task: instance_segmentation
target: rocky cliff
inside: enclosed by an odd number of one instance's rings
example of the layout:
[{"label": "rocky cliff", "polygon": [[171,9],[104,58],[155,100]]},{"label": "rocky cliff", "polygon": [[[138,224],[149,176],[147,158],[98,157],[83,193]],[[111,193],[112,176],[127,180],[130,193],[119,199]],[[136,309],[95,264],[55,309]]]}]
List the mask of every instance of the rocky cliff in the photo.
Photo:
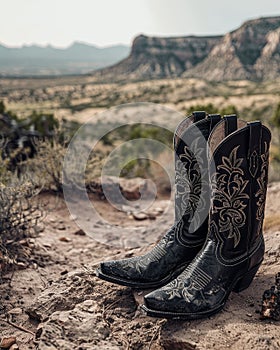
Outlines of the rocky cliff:
[{"label": "rocky cliff", "polygon": [[238,29],[223,36],[197,37],[193,36],[174,38],[159,38],[140,35],[134,41],[129,56],[114,66],[99,71],[94,74],[104,79],[148,79],[178,77],[194,77],[217,81],[239,79],[261,80],[274,79],[280,77],[280,16],[255,19],[246,22]]},{"label": "rocky cliff", "polygon": [[143,79],[147,79],[171,77],[176,77],[180,76],[186,71],[194,67],[205,59],[211,50],[220,40],[221,36],[209,37],[196,37],[194,36],[186,37],[160,38],[141,35],[134,40],[130,54],[128,57],[112,67],[106,68],[95,73],[95,75],[106,77],[118,78]]},{"label": "rocky cliff", "polygon": [[280,76],[279,56],[280,52],[279,38],[280,22],[280,17],[271,17],[269,18],[261,18],[245,22],[241,27],[231,33],[227,33],[211,51],[205,60],[197,65],[192,69],[183,73],[184,76],[201,77],[210,80],[254,79],[268,79],[275,78]]}]

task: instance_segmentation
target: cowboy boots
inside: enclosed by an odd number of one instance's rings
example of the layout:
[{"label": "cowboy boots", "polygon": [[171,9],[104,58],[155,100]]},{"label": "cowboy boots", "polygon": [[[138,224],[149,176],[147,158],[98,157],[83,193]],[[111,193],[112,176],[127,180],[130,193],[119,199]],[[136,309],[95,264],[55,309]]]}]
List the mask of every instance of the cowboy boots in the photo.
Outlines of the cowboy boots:
[{"label": "cowboy boots", "polygon": [[211,183],[213,188],[209,221],[209,233],[204,246],[193,261],[178,277],[162,288],[148,294],[145,298],[145,304],[141,307],[148,315],[157,317],[187,319],[195,319],[209,316],[222,309],[231,291],[239,292],[247,288],[251,283],[262,262],[264,253],[264,241],[262,232],[267,184],[269,146],[271,137],[270,131],[259,122],[252,122],[244,125],[240,120],[237,125],[231,124],[228,136],[225,132],[224,120],[215,127],[209,139],[211,153],[210,164]]},{"label": "cowboy boots", "polygon": [[[201,169],[206,168],[207,156],[205,145],[211,131],[221,118],[219,115],[211,115],[206,117],[206,112],[194,112],[191,116],[182,121],[176,129],[174,140],[175,158],[175,181],[176,185],[175,204],[175,223],[154,248],[143,256],[136,257],[120,260],[102,262],[96,272],[97,276],[107,281],[136,288],[157,288],[167,283],[176,277],[186,268],[203,246],[207,235],[208,209],[205,215],[199,215],[195,223],[194,213],[200,209],[200,212],[205,211],[205,204],[200,200],[211,196],[203,195],[203,191],[208,191],[202,187],[202,177]],[[195,154],[199,155],[201,164],[198,164]],[[210,203],[207,204],[209,209]],[[203,219],[199,220],[201,216]]]}]

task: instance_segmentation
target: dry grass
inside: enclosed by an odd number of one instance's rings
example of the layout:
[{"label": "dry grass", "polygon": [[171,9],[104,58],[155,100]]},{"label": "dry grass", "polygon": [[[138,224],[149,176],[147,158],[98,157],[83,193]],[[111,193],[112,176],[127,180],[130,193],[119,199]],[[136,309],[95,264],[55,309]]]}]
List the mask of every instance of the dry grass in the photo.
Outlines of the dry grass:
[{"label": "dry grass", "polygon": [[34,184],[32,182],[25,179],[18,179],[11,177],[8,184],[1,181],[0,186],[0,225],[1,229],[0,236],[0,275],[10,266],[27,266],[30,262],[30,256],[32,249],[29,239],[31,237],[35,234],[35,228],[39,218],[43,215],[37,205],[36,206],[32,200],[36,192]]},{"label": "dry grass", "polygon": [[272,229],[279,229],[280,227],[280,218],[279,214],[270,214],[265,216],[264,225],[264,230],[266,231]]},{"label": "dry grass", "polygon": [[[246,81],[215,83],[211,83],[196,79],[170,79],[136,82],[103,84],[90,77],[65,78],[52,79],[29,79],[13,80],[1,79],[0,94],[4,97],[9,109],[22,116],[26,115],[33,110],[40,112],[55,112],[57,117],[62,117],[83,122],[105,108],[133,102],[153,102],[170,106],[184,113],[193,105],[211,103],[219,109],[231,104],[236,106],[241,116],[245,118],[266,118],[270,115],[272,106],[279,101],[280,81],[257,83]],[[255,111],[258,115],[250,115]]]}]

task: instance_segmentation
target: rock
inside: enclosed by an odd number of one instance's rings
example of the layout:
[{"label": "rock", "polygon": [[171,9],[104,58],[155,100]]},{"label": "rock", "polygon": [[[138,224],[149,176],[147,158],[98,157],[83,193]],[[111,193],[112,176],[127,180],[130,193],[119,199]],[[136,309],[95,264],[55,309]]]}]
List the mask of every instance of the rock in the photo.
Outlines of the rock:
[{"label": "rock", "polygon": [[123,242],[124,248],[126,249],[130,248],[132,249],[139,248],[140,246],[139,242],[135,240],[129,239],[125,239]]},{"label": "rock", "polygon": [[10,350],[19,350],[19,346],[17,344],[13,344],[9,349]]},{"label": "rock", "polygon": [[120,178],[119,181],[120,185],[122,189],[122,193],[127,200],[136,200],[140,198],[143,199],[149,198],[154,195],[154,190],[152,182],[146,179],[140,178],[141,177],[137,177],[132,179]]},{"label": "rock", "polygon": [[163,213],[164,211],[164,209],[160,207],[157,207],[154,209],[156,213],[157,212],[159,214]]},{"label": "rock", "polygon": [[60,223],[55,227],[59,230],[66,230],[66,227],[64,223]]},{"label": "rock", "polygon": [[56,349],[65,350],[79,349],[88,350],[102,349],[115,350],[120,349],[119,338],[122,343],[123,337],[119,337],[120,331],[111,331],[111,325],[120,322],[120,318],[131,320],[136,310],[136,306],[131,289],[123,289],[117,286],[112,286],[108,292],[108,286],[99,280],[96,282],[92,280],[90,275],[80,271],[70,273],[70,277],[59,279],[55,284],[44,291],[41,295],[29,309],[29,313],[38,319],[45,320],[38,328],[36,332],[37,346],[37,350],[52,350]]},{"label": "rock", "polygon": [[74,232],[74,235],[84,236],[87,234],[81,229],[79,230]]},{"label": "rock", "polygon": [[272,320],[280,321],[280,273],[277,273],[275,279],[275,285],[270,288],[269,290],[265,290],[262,297],[262,306],[260,314],[261,319],[274,319]]},{"label": "rock", "polygon": [[62,242],[66,242],[67,243],[71,242],[71,239],[67,237],[63,237],[65,236],[61,237],[58,239]]},{"label": "rock", "polygon": [[144,304],[144,295],[148,293],[149,292],[145,293],[143,291],[133,290],[133,294],[135,301],[138,306]]},{"label": "rock", "polygon": [[155,196],[155,191],[151,181],[144,179],[139,177],[131,179],[121,178],[113,176],[105,176],[97,180],[96,180],[94,184],[90,184],[89,187],[90,190],[95,193],[101,198],[105,198],[109,201],[120,204],[127,200],[136,200],[140,198],[145,199]]},{"label": "rock", "polygon": [[145,213],[141,213],[141,212],[139,213],[132,213],[134,219],[137,220],[144,220],[148,219],[148,215]]},{"label": "rock", "polygon": [[43,325],[42,323],[38,325],[35,335],[35,339],[37,340],[41,337],[43,330]]},{"label": "rock", "polygon": [[90,274],[83,271],[74,271],[76,272],[71,272],[64,276],[54,283],[47,289],[42,292],[39,296],[26,310],[27,314],[32,318],[42,321],[46,319],[55,311],[71,310],[76,304],[88,299],[92,294],[94,290],[94,283]]},{"label": "rock", "polygon": [[162,347],[166,350],[175,350],[173,349],[180,350],[193,350],[197,348],[197,347],[196,343],[195,343],[190,340],[177,340],[173,338],[169,339],[161,337],[160,343]]},{"label": "rock", "polygon": [[11,309],[8,313],[11,315],[18,315],[22,314],[23,310],[20,308],[15,308]]},{"label": "rock", "polygon": [[91,301],[91,306],[84,302],[76,305],[73,310],[58,312],[54,312],[44,326],[38,345],[38,349],[42,350],[61,349],[59,350],[82,349],[119,349],[117,342],[113,340],[106,341],[110,334],[110,330],[102,315],[89,311],[96,303],[95,301]]},{"label": "rock", "polygon": [[38,234],[44,232],[45,228],[45,225],[41,223],[39,224],[37,224],[34,228],[35,232]]},{"label": "rock", "polygon": [[1,348],[5,349],[9,349],[12,345],[16,343],[16,338],[14,337],[4,337],[1,339],[0,346]]}]

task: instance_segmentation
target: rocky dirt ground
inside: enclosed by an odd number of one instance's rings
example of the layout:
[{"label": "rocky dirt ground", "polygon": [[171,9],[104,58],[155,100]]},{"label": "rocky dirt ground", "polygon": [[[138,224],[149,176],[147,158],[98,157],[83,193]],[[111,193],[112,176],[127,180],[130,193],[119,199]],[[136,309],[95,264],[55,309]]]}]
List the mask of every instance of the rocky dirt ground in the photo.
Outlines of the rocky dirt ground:
[{"label": "rocky dirt ground", "polygon": [[[26,269],[14,271],[4,276],[0,288],[0,334],[2,338],[16,337],[11,342],[17,341],[9,349],[69,350],[104,349],[151,349],[156,350],[205,349],[233,349],[275,350],[280,348],[279,329],[279,321],[261,320],[259,314],[262,292],[273,284],[275,274],[280,271],[280,219],[278,218],[280,206],[280,182],[269,185],[265,229],[266,250],[265,259],[251,286],[240,294],[232,293],[223,311],[207,319],[189,322],[149,318],[139,310],[145,292],[115,285],[96,279],[94,272],[95,268],[101,260],[128,257],[140,254],[151,248],[151,242],[158,240],[172,222],[172,208],[167,209],[169,199],[157,200],[150,212],[145,214],[141,220],[126,212],[119,212],[104,201],[96,202],[99,212],[108,219],[114,217],[114,225],[119,219],[119,225],[137,226],[142,234],[138,236],[139,230],[132,230],[129,242],[118,247],[96,241],[84,233],[76,224],[69,212],[62,198],[48,198],[52,208],[38,228],[38,235],[33,241],[37,257],[33,265]],[[92,222],[94,230],[100,231],[111,228]],[[145,232],[149,232],[149,237],[145,237]]]}]

